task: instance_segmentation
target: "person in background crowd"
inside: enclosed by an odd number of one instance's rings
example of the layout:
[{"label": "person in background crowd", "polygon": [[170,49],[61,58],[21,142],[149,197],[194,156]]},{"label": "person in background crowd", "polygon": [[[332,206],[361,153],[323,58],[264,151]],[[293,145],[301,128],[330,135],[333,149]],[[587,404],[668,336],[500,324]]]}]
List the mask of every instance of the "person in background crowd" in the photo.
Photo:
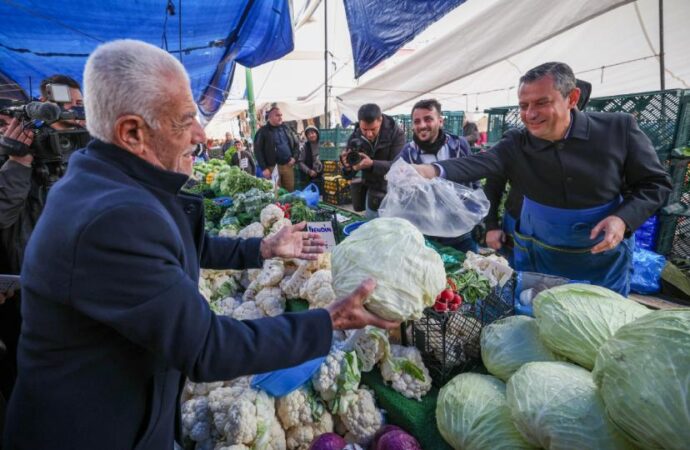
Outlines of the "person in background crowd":
[{"label": "person in background crowd", "polygon": [[[471,154],[470,147],[465,138],[456,136],[444,130],[440,104],[436,99],[419,100],[412,109],[413,140],[405,145],[398,157],[411,164],[428,164],[433,162],[465,157]],[[469,231],[467,234],[453,238],[433,237],[441,244],[452,247],[463,252],[471,251],[478,252],[478,245]],[[479,187],[479,183],[469,183],[468,187],[475,189]]]},{"label": "person in background crowd", "polygon": [[630,288],[635,230],[664,203],[671,190],[670,181],[649,139],[639,128],[632,115],[619,113],[580,112],[577,108],[580,92],[571,68],[561,62],[549,62],[533,68],[520,78],[518,92],[520,116],[526,128],[509,130],[499,143],[486,152],[464,158],[437,162],[430,165],[415,166],[422,175],[430,178],[441,176],[456,182],[474,181],[489,176],[501,176],[507,178],[512,188],[523,194],[523,204],[515,231],[514,265],[517,270],[549,274],[600,285],[627,296]]},{"label": "person in background crowd", "polygon": [[315,126],[310,126],[305,129],[306,140],[301,147],[299,157],[299,167],[302,173],[307,177],[308,183],[314,183],[318,186],[320,193],[323,189],[323,172],[324,168],[319,156],[320,144],[320,135],[318,130]]},{"label": "person in background crowd", "polygon": [[476,123],[467,121],[463,127],[463,136],[467,141],[470,146],[473,147],[477,145],[480,139],[480,133]]},{"label": "person in background crowd", "polygon": [[253,176],[256,174],[256,164],[254,158],[252,154],[245,146],[242,140],[238,139],[234,140],[234,145],[236,152],[232,156],[231,161],[231,165],[240,167],[244,171],[249,174]]},{"label": "person in background crowd", "polygon": [[[511,265],[514,263],[513,258],[514,233],[516,221],[520,216],[522,207],[523,194],[512,187],[505,195],[507,180],[505,176],[489,176],[486,181],[484,188],[485,193],[490,203],[490,209],[485,218],[486,234],[486,243],[488,247],[499,251],[508,258]],[[580,91],[580,96],[577,103],[577,110],[584,111],[591,95],[592,85],[587,81],[576,79],[576,86]],[[499,222],[499,209],[505,194],[504,212]]]},{"label": "person in background crowd", "polygon": [[221,148],[223,156],[229,148],[233,146],[234,140],[230,132],[226,132],[225,135],[225,139],[223,142]]},{"label": "person in background crowd", "polygon": [[399,325],[369,313],[362,305],[375,286],[375,280],[364,280],[356,291],[322,309],[244,321],[214,314],[198,288],[200,268],[237,269],[262,267],[264,260],[274,257],[316,259],[325,246],[318,234],[303,232],[305,223],[285,227],[270,237],[248,239],[213,237],[203,233],[203,199],[179,192],[191,173],[194,148],[205,139],[185,69],[179,61],[164,50],[141,41],[121,40],[100,45],[87,59],[84,76],[87,123],[94,140],[71,156],[69,172],[54,188],[27,248],[22,277],[24,325],[18,351],[19,376],[9,404],[3,446],[7,449],[172,449],[180,422],[179,400],[186,377],[196,382],[208,382],[288,368],[329,353],[334,329],[352,329],[372,325],[388,329]]},{"label": "person in background crowd", "polygon": [[295,187],[294,167],[299,149],[298,141],[294,134],[283,122],[282,111],[274,104],[267,113],[267,123],[257,131],[254,141],[254,153],[258,163],[262,170],[262,174],[264,178],[270,179],[274,168],[278,166],[279,186],[290,192],[294,191]]},{"label": "person in background crowd", "polygon": [[[382,113],[380,107],[375,104],[365,104],[358,110],[358,122],[348,140],[347,150],[341,153],[340,159],[345,177],[350,179],[361,169],[363,176],[363,185],[366,190],[366,218],[377,218],[380,204],[387,192],[387,184],[385,177],[393,161],[405,145],[405,133],[396,123],[393,118]],[[350,163],[357,159],[355,164]]]}]

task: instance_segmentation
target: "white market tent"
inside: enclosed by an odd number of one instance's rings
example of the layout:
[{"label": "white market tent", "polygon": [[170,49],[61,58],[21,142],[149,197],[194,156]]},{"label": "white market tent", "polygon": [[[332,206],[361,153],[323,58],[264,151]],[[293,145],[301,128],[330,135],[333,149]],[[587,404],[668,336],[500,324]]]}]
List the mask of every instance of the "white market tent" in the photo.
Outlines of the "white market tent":
[{"label": "white market tent", "polygon": [[[329,47],[337,74],[328,82],[332,87],[329,107],[337,120],[341,112],[351,117],[362,103],[373,102],[392,113],[408,113],[412,104],[419,98],[434,97],[440,100],[445,110],[482,111],[487,108],[517,103],[516,88],[518,77],[530,68],[547,61],[557,60],[568,63],[579,77],[593,84],[593,97],[656,90],[660,89],[659,40],[659,0],[468,0],[419,35],[395,56],[376,67],[359,80],[353,78],[352,57],[342,1],[329,2]],[[295,51],[282,59],[254,69],[254,87],[258,105],[269,102],[280,102],[288,119],[303,119],[324,113],[323,78],[323,12],[320,5],[310,20],[295,31]],[[665,75],[666,88],[690,88],[690,41],[686,29],[690,21],[690,0],[663,0]],[[231,100],[216,117],[221,120],[226,111],[246,109],[246,102]]]}]

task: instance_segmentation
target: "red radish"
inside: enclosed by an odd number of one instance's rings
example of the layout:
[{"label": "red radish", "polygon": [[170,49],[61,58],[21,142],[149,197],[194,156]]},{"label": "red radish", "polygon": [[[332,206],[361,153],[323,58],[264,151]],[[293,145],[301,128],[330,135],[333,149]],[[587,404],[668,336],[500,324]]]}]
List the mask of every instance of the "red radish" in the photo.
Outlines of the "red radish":
[{"label": "red radish", "polygon": [[437,312],[442,313],[447,311],[448,310],[448,306],[446,303],[438,302],[433,305],[433,309]]},{"label": "red radish", "polygon": [[454,312],[452,311],[457,311],[460,305],[457,303],[449,303],[448,306],[449,311]]},{"label": "red radish", "polygon": [[448,289],[445,289],[441,292],[440,296],[447,302],[453,299],[454,294],[452,290]]}]

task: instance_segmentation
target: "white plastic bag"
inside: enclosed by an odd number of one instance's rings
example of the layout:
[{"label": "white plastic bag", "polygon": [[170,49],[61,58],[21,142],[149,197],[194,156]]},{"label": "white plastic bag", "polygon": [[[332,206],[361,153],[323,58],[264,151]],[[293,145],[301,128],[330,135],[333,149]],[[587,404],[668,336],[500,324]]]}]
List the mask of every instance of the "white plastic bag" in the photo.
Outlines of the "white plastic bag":
[{"label": "white plastic bag", "polygon": [[425,235],[440,237],[456,237],[470,232],[488,213],[490,203],[481,189],[474,190],[465,186],[441,178],[427,179],[423,177],[409,164],[400,159],[391,166],[387,176],[388,191],[378,211],[380,217],[396,217],[405,219],[411,222]]}]

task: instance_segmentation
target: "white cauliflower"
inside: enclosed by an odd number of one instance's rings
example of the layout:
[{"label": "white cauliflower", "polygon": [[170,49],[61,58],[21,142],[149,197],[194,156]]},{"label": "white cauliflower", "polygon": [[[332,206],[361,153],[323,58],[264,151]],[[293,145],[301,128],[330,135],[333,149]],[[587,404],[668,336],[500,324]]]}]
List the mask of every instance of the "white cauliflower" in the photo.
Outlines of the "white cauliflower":
[{"label": "white cauliflower", "polygon": [[463,263],[463,268],[467,270],[472,270],[486,277],[489,281],[491,287],[498,286],[503,287],[507,281],[511,279],[513,271],[506,259],[498,255],[494,254],[486,256],[479,255],[470,251],[466,253],[466,258]]},{"label": "white cauliflower", "polygon": [[221,443],[221,446],[216,446],[214,450],[250,450],[250,448],[244,445],[240,444],[230,445],[226,445],[226,443]]},{"label": "white cauliflower", "polygon": [[308,262],[308,271],[315,272],[319,270],[331,270],[331,253],[321,253],[316,260],[312,260]]},{"label": "white cauliflower", "polygon": [[257,277],[256,282],[260,287],[269,287],[278,285],[284,276],[284,264],[281,260],[275,259],[269,259],[264,262],[262,270]]},{"label": "white cauliflower", "polygon": [[234,309],[232,317],[237,320],[252,320],[261,318],[265,316],[262,310],[257,306],[255,302],[251,301],[246,301]]},{"label": "white cauliflower", "polygon": [[254,222],[244,228],[238,233],[238,237],[246,239],[249,238],[264,238],[264,227],[259,222]]},{"label": "white cauliflower", "polygon": [[181,418],[183,435],[187,436],[192,440],[196,442],[202,442],[208,440],[211,436],[212,425],[208,399],[205,397],[194,397],[184,402],[181,406]]},{"label": "white cauliflower", "polygon": [[242,394],[236,397],[228,409],[225,423],[218,423],[220,430],[229,443],[251,445],[257,437],[257,408],[255,403],[258,393],[254,389],[243,390]]},{"label": "white cauliflower", "polygon": [[309,424],[304,424],[290,428],[286,434],[287,450],[308,450],[311,443],[314,439],[322,434],[334,431],[333,430],[333,420],[331,414],[326,411],[324,413],[318,422]]},{"label": "white cauliflower", "polygon": [[368,372],[372,370],[376,363],[383,359],[390,351],[390,346],[387,335],[384,330],[370,326],[357,331],[353,339],[353,347],[360,363],[360,369],[364,372]]},{"label": "white cauliflower", "polygon": [[286,450],[286,444],[285,434],[276,416],[274,399],[264,392],[260,390],[257,395],[255,404],[257,413],[257,434],[252,448],[255,450]]},{"label": "white cauliflower", "polygon": [[268,236],[271,236],[275,234],[283,228],[287,226],[291,226],[292,222],[288,219],[286,217],[275,222],[271,227],[269,231]]},{"label": "white cauliflower", "polygon": [[352,442],[367,446],[371,441],[376,433],[383,424],[383,417],[381,412],[376,406],[373,394],[368,389],[359,389],[347,395],[353,398],[349,400],[345,409],[339,416],[349,431],[344,437],[348,442]]},{"label": "white cauliflower", "polygon": [[206,396],[212,391],[223,385],[223,382],[196,383],[188,380],[184,387],[184,393],[188,395],[189,398],[201,396]]},{"label": "white cauliflower", "polygon": [[301,424],[307,424],[319,421],[324,412],[324,406],[317,398],[312,390],[304,387],[302,387],[276,400],[276,408],[278,417],[284,429],[288,429]]},{"label": "white cauliflower", "polygon": [[343,401],[347,398],[347,394],[356,390],[359,385],[361,378],[361,373],[358,366],[357,354],[353,351],[346,352],[336,349],[331,351],[312,378],[312,383],[316,391],[320,394],[321,398],[327,402],[330,410],[335,413],[342,411],[345,407]]},{"label": "white cauliflower", "polygon": [[218,236],[221,237],[234,237],[238,236],[238,232],[236,227],[235,226],[223,228],[218,232]]},{"label": "white cauliflower", "polygon": [[311,273],[308,269],[308,264],[305,263],[299,264],[296,271],[290,276],[283,279],[280,283],[280,287],[287,298],[291,299],[300,297],[300,290],[311,276]]},{"label": "white cauliflower", "polygon": [[228,419],[228,410],[238,396],[239,398],[246,389],[240,386],[232,386],[228,387],[222,387],[215,389],[209,393],[208,398],[209,407],[212,417],[214,425],[218,433],[222,434]]},{"label": "white cauliflower", "polygon": [[241,302],[232,297],[228,297],[221,300],[211,303],[211,308],[217,315],[232,316],[233,311],[241,304]]},{"label": "white cauliflower", "polygon": [[309,303],[311,308],[318,308],[326,306],[335,300],[336,297],[331,284],[332,280],[332,276],[330,270],[319,270],[312,275],[302,287],[300,291],[300,297],[306,299]]},{"label": "white cauliflower", "polygon": [[397,345],[391,345],[391,354],[381,362],[381,374],[384,381],[390,382],[394,390],[400,393],[407,398],[414,398],[418,400],[431,389],[431,377],[428,370],[424,364],[420,353],[418,349],[414,347],[408,347]]},{"label": "white cauliflower", "polygon": [[261,224],[264,229],[269,229],[273,224],[279,220],[284,218],[284,212],[281,208],[274,204],[269,204],[263,208],[260,213],[260,220]]},{"label": "white cauliflower", "polygon": [[243,302],[254,301],[256,295],[261,288],[262,287],[258,284],[257,280],[253,280],[247,287],[244,293],[243,294],[242,298]]},{"label": "white cauliflower", "polygon": [[259,308],[268,316],[276,316],[284,313],[285,309],[285,300],[282,295],[282,290],[278,287],[269,287],[263,289],[257,293],[254,301]]}]

